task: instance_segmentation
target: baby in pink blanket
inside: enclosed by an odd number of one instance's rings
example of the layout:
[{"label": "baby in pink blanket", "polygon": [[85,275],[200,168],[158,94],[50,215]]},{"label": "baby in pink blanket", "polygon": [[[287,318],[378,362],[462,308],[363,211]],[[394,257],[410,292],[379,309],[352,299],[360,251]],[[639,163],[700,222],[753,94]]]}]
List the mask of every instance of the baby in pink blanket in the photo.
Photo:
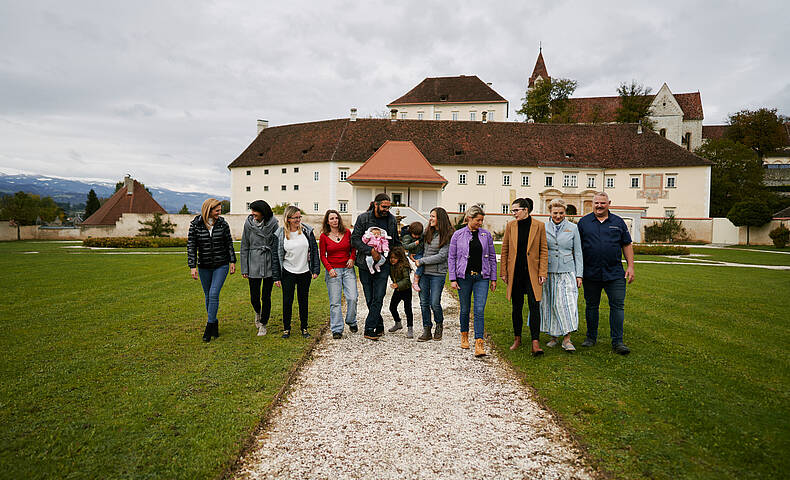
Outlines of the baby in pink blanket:
[{"label": "baby in pink blanket", "polygon": [[362,237],[362,242],[375,250],[381,254],[381,257],[378,262],[374,261],[371,255],[366,256],[366,262],[369,268],[370,273],[380,272],[380,268],[384,263],[386,261],[389,250],[389,240],[391,237],[383,230],[377,227],[371,227],[366,230]]}]

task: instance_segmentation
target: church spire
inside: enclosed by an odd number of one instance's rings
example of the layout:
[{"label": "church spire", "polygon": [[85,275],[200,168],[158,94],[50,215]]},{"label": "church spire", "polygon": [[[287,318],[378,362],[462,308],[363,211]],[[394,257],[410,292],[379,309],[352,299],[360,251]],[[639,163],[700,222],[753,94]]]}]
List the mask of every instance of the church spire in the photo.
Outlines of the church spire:
[{"label": "church spire", "polygon": [[534,68],[532,74],[529,79],[528,87],[530,88],[534,87],[535,82],[539,80],[545,80],[550,81],[551,77],[549,76],[546,68],[544,59],[542,55],[542,41],[539,45],[539,54]]}]

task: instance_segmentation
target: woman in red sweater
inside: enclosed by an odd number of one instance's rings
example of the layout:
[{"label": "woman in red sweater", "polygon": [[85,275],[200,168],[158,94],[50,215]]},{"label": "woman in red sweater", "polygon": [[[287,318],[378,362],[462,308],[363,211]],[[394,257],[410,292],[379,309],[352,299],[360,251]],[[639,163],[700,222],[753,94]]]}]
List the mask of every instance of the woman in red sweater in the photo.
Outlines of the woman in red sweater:
[{"label": "woman in red sweater", "polygon": [[346,321],[352,333],[356,333],[358,329],[356,317],[356,311],[358,295],[354,265],[356,253],[355,249],[351,246],[351,232],[344,225],[339,213],[335,210],[327,210],[322,223],[322,232],[319,239],[319,248],[320,258],[326,270],[325,277],[330,304],[330,327],[334,339],[341,339],[344,328],[341,305],[341,295],[345,295],[347,307]]}]

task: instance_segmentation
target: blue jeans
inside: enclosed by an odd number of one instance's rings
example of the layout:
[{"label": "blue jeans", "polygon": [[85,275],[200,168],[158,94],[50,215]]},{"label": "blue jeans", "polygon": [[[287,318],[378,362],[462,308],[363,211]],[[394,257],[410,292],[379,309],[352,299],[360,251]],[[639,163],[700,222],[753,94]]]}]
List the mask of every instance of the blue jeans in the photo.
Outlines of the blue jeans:
[{"label": "blue jeans", "polygon": [[204,291],[206,308],[208,317],[207,323],[217,323],[217,315],[219,303],[219,297],[220,291],[227,276],[229,271],[229,265],[224,265],[215,269],[203,268],[198,267],[198,272],[202,287]]},{"label": "blue jeans", "polygon": [[609,316],[610,330],[612,345],[623,344],[624,304],[626,292],[626,278],[621,278],[609,281],[601,281],[589,280],[585,278],[583,281],[584,295],[586,305],[585,312],[587,327],[586,339],[597,341],[597,336],[599,320],[599,308],[602,289],[606,292],[610,308]]},{"label": "blue jeans", "polygon": [[437,324],[443,324],[443,312],[441,304],[441,296],[445,281],[445,275],[425,275],[419,278],[419,284],[420,290],[419,294],[422,317],[424,327],[429,329],[432,327],[431,312],[434,314],[434,319]]},{"label": "blue jeans", "polygon": [[347,309],[345,323],[351,326],[357,325],[356,314],[358,294],[356,280],[355,270],[353,266],[350,268],[333,268],[337,275],[335,278],[331,277],[328,272],[324,273],[330,304],[330,330],[334,333],[343,333],[344,328],[341,304],[341,296],[345,294]]},{"label": "blue jeans", "polygon": [[390,266],[390,262],[385,262],[381,267],[381,271],[371,274],[366,267],[359,268],[359,276],[363,289],[368,309],[368,314],[365,321],[365,335],[372,335],[383,332],[384,328],[383,318],[381,312],[389,278]]},{"label": "blue jeans", "polygon": [[467,278],[458,278],[456,281],[459,287],[460,317],[460,332],[469,332],[470,309],[472,301],[472,295],[474,295],[474,339],[484,338],[484,312],[489,289],[489,280],[484,278],[480,275],[472,275]]},{"label": "blue jeans", "polygon": [[[422,277],[425,268],[424,265],[421,265],[416,268],[414,275],[418,277]],[[417,260],[423,258],[423,253],[425,252],[420,252],[414,255],[415,260]]]}]

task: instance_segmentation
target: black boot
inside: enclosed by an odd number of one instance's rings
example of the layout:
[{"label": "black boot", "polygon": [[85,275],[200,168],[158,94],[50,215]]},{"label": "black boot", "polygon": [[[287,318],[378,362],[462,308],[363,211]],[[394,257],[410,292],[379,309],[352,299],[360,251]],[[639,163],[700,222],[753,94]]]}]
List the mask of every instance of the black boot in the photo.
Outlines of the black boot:
[{"label": "black boot", "polygon": [[212,325],[213,324],[207,323],[202,338],[204,342],[210,342],[211,340],[211,335],[213,330]]},{"label": "black boot", "polygon": [[218,338],[219,334],[218,329],[218,322],[211,324],[212,326],[211,336],[215,338]]}]

